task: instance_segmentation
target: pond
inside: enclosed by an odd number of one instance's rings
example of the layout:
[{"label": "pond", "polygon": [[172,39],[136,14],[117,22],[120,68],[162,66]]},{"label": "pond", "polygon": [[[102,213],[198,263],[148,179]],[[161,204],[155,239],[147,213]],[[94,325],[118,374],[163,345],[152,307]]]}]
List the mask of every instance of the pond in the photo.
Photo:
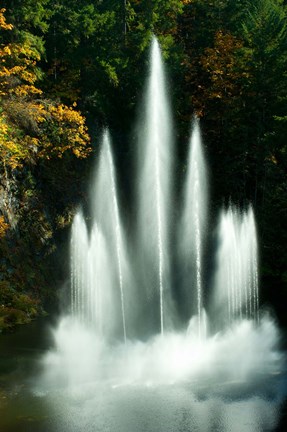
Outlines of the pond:
[{"label": "pond", "polygon": [[61,432],[91,431],[102,432],[189,432],[200,431],[237,432],[281,431],[286,430],[284,415],[287,409],[284,401],[287,382],[287,377],[283,374],[252,377],[252,382],[212,382],[212,380],[194,380],[190,382],[171,382],[158,384],[154,382],[117,382],[111,379],[100,380],[96,379],[69,387],[60,384],[44,388],[41,384],[41,359],[48,350],[52,348],[53,342],[47,320],[42,320],[20,327],[14,334],[0,335],[0,431],[7,432]]}]

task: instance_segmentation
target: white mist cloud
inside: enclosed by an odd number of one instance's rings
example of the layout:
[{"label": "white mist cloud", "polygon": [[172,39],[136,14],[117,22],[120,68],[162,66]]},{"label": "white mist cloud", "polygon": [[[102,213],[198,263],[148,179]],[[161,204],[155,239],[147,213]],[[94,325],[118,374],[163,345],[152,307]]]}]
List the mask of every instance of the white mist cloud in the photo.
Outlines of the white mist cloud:
[{"label": "white mist cloud", "polygon": [[251,381],[280,371],[283,363],[283,355],[278,351],[279,335],[278,330],[273,321],[266,317],[257,326],[254,322],[246,320],[236,323],[229,329],[220,333],[200,339],[197,331],[190,330],[186,332],[177,333],[173,332],[163,335],[158,335],[145,342],[137,341],[129,341],[125,344],[112,344],[97,336],[95,332],[70,317],[66,317],[60,321],[58,328],[54,330],[55,348],[46,354],[43,360],[44,369],[43,380],[50,385],[73,387],[90,381],[107,382],[117,385],[129,384],[152,385],[158,385],[182,382],[191,382],[199,380],[209,380],[220,383],[231,381]]}]

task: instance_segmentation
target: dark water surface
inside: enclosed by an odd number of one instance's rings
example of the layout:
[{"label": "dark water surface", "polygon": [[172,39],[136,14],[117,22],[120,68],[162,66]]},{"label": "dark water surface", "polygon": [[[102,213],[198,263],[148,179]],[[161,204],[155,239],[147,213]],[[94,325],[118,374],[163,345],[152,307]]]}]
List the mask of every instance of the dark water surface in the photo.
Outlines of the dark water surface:
[{"label": "dark water surface", "polygon": [[40,319],[29,324],[18,327],[14,333],[0,334],[0,431],[6,432],[36,431],[41,431],[46,429],[41,427],[47,416],[47,408],[43,402],[43,400],[33,397],[30,390],[34,377],[40,374],[39,358],[52,346],[53,342],[48,329],[48,319]]},{"label": "dark water surface", "polygon": [[40,373],[40,359],[53,343],[49,334],[47,320],[42,320],[19,328],[14,334],[0,335],[0,432],[76,432],[80,431],[111,432],[242,432],[287,431],[285,398],[287,383],[287,377],[283,375],[260,377],[252,383],[234,382],[213,385],[209,382],[199,382],[163,385],[139,384],[119,385],[112,382],[93,382],[70,389],[53,388],[47,391],[37,384]]}]

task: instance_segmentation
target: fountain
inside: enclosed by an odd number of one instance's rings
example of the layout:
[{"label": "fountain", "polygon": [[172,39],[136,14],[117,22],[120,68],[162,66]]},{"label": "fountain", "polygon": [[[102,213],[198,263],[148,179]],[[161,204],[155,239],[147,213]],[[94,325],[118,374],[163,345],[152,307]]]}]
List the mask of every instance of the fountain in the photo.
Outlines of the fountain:
[{"label": "fountain", "polygon": [[236,319],[240,319],[244,316],[259,322],[258,269],[256,231],[254,215],[251,205],[246,213],[240,214],[237,209],[230,207],[227,211],[223,211],[220,218],[219,235],[220,247],[217,254],[217,271],[216,275],[214,305],[218,307],[218,312],[226,323],[230,323]]},{"label": "fountain", "polygon": [[[214,403],[220,411],[233,409],[228,418],[221,419],[220,430],[256,431],[258,420],[267,409],[274,422],[265,420],[272,428],[278,420],[275,411],[283,396],[278,394],[272,377],[282,370],[282,356],[277,348],[279,337],[278,331],[272,319],[260,312],[258,288],[258,251],[254,212],[250,205],[244,212],[231,205],[221,213],[218,231],[218,247],[216,253],[216,268],[213,279],[205,277],[203,258],[208,244],[209,231],[207,218],[208,194],[206,167],[198,118],[193,121],[185,185],[177,230],[172,226],[173,180],[172,158],[173,150],[172,125],[160,48],[157,39],[153,38],[151,52],[151,65],[138,148],[138,211],[135,232],[127,238],[117,189],[116,172],[112,157],[111,140],[108,131],[104,132],[101,151],[91,193],[92,213],[88,224],[83,211],[79,210],[74,218],[71,237],[71,295],[70,314],[61,318],[58,328],[54,330],[55,348],[45,355],[42,383],[46,391],[64,387],[67,401],[62,415],[65,421],[58,426],[59,430],[79,430],[69,424],[68,418],[80,420],[80,410],[73,411],[74,400],[85,400],[85,414],[91,424],[97,424],[100,431],[106,428],[113,431],[144,430],[172,431],[215,430],[221,414],[214,414],[213,419],[205,419],[204,410]],[[250,430],[232,411],[239,400],[247,402],[244,409],[254,409],[254,416],[250,415]],[[181,275],[177,287],[171,287],[172,273],[175,267],[179,269]],[[184,425],[178,415],[182,408],[190,422]],[[229,417],[240,424],[239,429],[230,429]],[[141,413],[142,421],[131,413],[132,407]],[[271,392],[277,402],[272,405],[266,398]],[[253,395],[257,392],[260,403],[254,405]],[[178,331],[177,322],[183,322],[183,329]],[[223,399],[234,400],[228,407]],[[153,402],[159,408],[156,416],[154,412]],[[133,311],[135,305],[139,314],[140,320]],[[204,393],[205,406],[199,403]],[[162,420],[161,427],[157,422],[157,414]],[[53,396],[53,408],[59,413]],[[176,257],[176,266],[170,257]],[[128,239],[136,238],[132,245]],[[212,279],[212,286],[205,286]],[[181,316],[183,308],[187,314]]]},{"label": "fountain", "polygon": [[142,253],[142,260],[145,273],[149,269],[150,274],[146,281],[148,295],[153,299],[156,295],[154,290],[158,290],[160,307],[160,332],[164,334],[164,325],[169,315],[169,265],[169,245],[168,240],[170,228],[169,211],[171,204],[172,164],[172,123],[166,89],[164,69],[159,45],[155,37],[152,41],[150,73],[145,103],[145,110],[139,146],[138,164],[140,173],[138,186],[139,192],[139,233],[139,247]]},{"label": "fountain", "polygon": [[[187,175],[183,203],[183,209],[181,221],[179,228],[179,251],[181,267],[184,274],[183,283],[185,287],[185,298],[192,298],[194,303],[197,305],[196,309],[192,308],[192,304],[190,304],[189,315],[193,313],[197,313],[198,319],[198,332],[200,337],[202,332],[202,309],[203,305],[202,298],[202,255],[203,243],[206,227],[207,205],[207,176],[200,135],[199,120],[195,118],[190,142],[190,146]],[[196,299],[191,297],[192,290],[196,293]]]},{"label": "fountain", "polygon": [[111,329],[111,319],[105,319],[106,314],[113,317],[116,313],[118,297],[114,287],[118,287],[120,300],[122,335],[126,343],[126,329],[124,283],[127,282],[124,266],[126,253],[123,238],[123,230],[120,220],[116,188],[115,171],[110,146],[110,139],[108,131],[104,131],[100,159],[93,193],[98,198],[97,203],[94,207],[94,220],[90,236],[81,209],[76,215],[72,226],[71,247],[71,311],[74,318],[84,322],[88,322],[100,334],[108,333]]}]

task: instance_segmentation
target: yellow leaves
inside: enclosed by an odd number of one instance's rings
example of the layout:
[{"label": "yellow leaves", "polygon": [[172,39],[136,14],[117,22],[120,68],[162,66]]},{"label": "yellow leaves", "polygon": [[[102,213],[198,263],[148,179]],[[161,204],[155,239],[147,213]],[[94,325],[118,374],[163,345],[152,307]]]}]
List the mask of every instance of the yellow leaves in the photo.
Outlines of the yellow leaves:
[{"label": "yellow leaves", "polygon": [[20,102],[5,106],[9,117],[2,113],[0,117],[0,161],[11,167],[12,169],[21,167],[26,160],[33,164],[39,159],[43,158],[48,160],[54,157],[62,157],[65,152],[70,151],[78,158],[83,158],[88,156],[91,150],[89,144],[90,140],[84,118],[79,112],[62,104],[54,105],[46,101],[45,103],[33,101],[29,103]]},{"label": "yellow leaves", "polygon": [[[5,96],[12,92],[14,88],[22,84],[22,80],[34,85],[36,78],[32,76],[32,72],[27,69],[33,64],[35,59],[31,52],[31,48],[14,44],[2,45],[0,47],[0,95]],[[10,30],[14,27],[10,24],[7,24],[4,15],[5,9],[0,9],[0,28],[3,30]]]},{"label": "yellow leaves", "polygon": [[80,125],[84,123],[84,119],[79,112],[75,110],[71,107],[68,107],[63,104],[61,104],[57,106],[51,106],[49,109],[50,113],[54,116],[55,120],[62,122],[67,122],[71,124],[75,123]]},{"label": "yellow leaves", "polygon": [[42,91],[34,86],[28,85],[20,85],[22,86],[18,86],[14,89],[9,91],[11,92],[10,93],[20,97],[24,97],[34,95],[41,95],[42,93]]},{"label": "yellow leaves", "polygon": [[34,74],[26,69],[24,68],[22,68],[20,72],[21,76],[22,79],[28,83],[33,84],[36,80],[35,74]]},{"label": "yellow leaves", "polygon": [[23,139],[23,140],[27,146],[28,146],[35,152],[37,152],[37,148],[40,146],[40,142],[39,138],[28,136],[30,135],[26,135]]},{"label": "yellow leaves", "polygon": [[0,46],[0,92],[1,96],[8,96],[14,94],[18,96],[27,97],[30,95],[41,94],[41,90],[37,89],[34,85],[37,80],[36,61],[40,60],[39,53],[34,48],[30,46],[28,42],[26,42],[21,45],[15,44],[4,45]]},{"label": "yellow leaves", "polygon": [[[13,169],[21,166],[25,162],[35,163],[40,158],[61,157],[67,151],[71,151],[77,157],[86,157],[91,150],[89,146],[90,140],[85,123],[85,119],[76,108],[76,102],[70,107],[63,104],[56,104],[46,100],[38,100],[43,92],[35,86],[37,75],[36,63],[40,58],[39,53],[26,42],[21,45],[15,44],[4,45],[0,46],[0,91],[1,101],[0,122],[0,161]],[[4,15],[5,9],[0,9],[0,28],[10,30],[10,25],[6,24]]]},{"label": "yellow leaves", "polygon": [[[6,56],[10,56],[12,53],[11,49],[9,45],[7,45],[3,46],[0,50],[0,58],[4,57],[5,58]],[[6,60],[1,60],[2,62]]]},{"label": "yellow leaves", "polygon": [[6,233],[6,232],[9,228],[9,224],[6,223],[4,218],[5,217],[1,215],[0,218],[0,238],[4,237]]},{"label": "yellow leaves", "polygon": [[23,159],[27,158],[27,149],[23,148],[22,143],[18,139],[13,128],[11,128],[4,114],[2,114],[0,118],[0,159],[4,164],[9,166],[13,169],[18,168],[16,167],[21,167]]},{"label": "yellow leaves", "polygon": [[7,9],[3,8],[1,9],[0,10],[0,29],[5,30],[11,30],[13,29],[13,25],[12,24],[8,24],[6,23],[6,19],[4,15],[4,14],[6,10]]},{"label": "yellow leaves", "polygon": [[71,150],[75,156],[80,158],[87,157],[91,150],[88,145],[90,140],[84,118],[80,112],[76,111],[73,107],[69,107],[63,104],[57,105],[48,105],[46,109],[45,120],[43,127],[45,134],[42,138],[42,147],[39,157],[49,158],[52,156],[61,157],[66,151]]}]

